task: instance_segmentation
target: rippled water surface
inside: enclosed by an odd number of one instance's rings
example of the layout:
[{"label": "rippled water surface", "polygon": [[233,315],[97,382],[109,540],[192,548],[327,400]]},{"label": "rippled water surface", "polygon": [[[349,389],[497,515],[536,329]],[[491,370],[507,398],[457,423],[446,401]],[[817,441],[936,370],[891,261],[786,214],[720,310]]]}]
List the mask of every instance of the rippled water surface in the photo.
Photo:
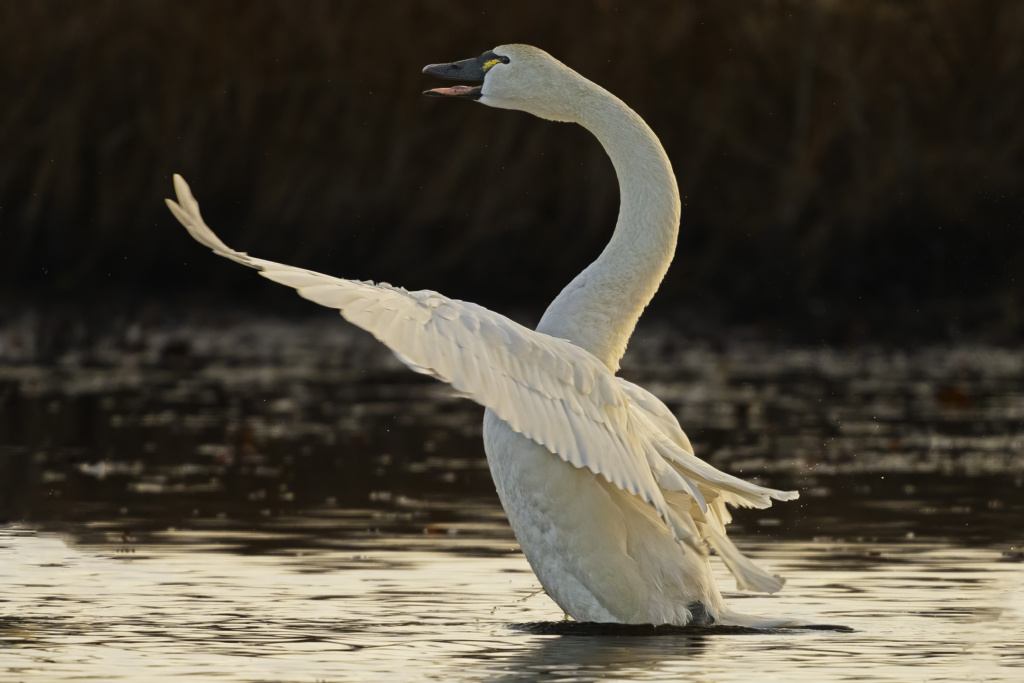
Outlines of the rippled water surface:
[{"label": "rippled water surface", "polygon": [[481,410],[438,385],[406,372],[375,347],[338,324],[248,322],[167,332],[129,328],[44,356],[30,326],[0,336],[0,681],[176,679],[258,681],[408,680],[1024,680],[1024,353],[988,347],[854,350],[782,348],[761,343],[684,344],[662,331],[640,331],[623,373],[661,395],[680,418],[700,455],[723,469],[779,487],[800,487],[802,500],[763,511],[740,511],[732,533],[740,546],[789,580],[774,597],[740,593],[724,569],[717,568],[730,605],[744,613],[800,617],[816,627],[781,630],[608,628],[569,622],[539,588],[506,523],[493,491],[479,441]]}]

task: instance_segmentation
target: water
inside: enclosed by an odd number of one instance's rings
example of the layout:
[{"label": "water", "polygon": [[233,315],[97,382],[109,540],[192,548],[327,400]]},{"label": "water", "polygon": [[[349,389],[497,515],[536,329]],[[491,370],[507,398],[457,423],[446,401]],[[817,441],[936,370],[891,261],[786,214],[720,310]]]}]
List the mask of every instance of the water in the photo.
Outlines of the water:
[{"label": "water", "polygon": [[774,597],[740,593],[724,569],[716,568],[730,605],[742,613],[797,616],[822,627],[755,632],[738,629],[612,629],[568,622],[539,588],[502,515],[481,454],[478,407],[402,369],[368,341],[332,320],[324,323],[253,322],[142,331],[128,327],[40,360],[42,343],[31,325],[0,337],[0,579],[0,679],[5,681],[194,679],[237,681],[437,680],[1021,680],[1024,676],[1024,352],[986,347],[855,350],[784,348],[751,341],[719,346],[681,343],[659,330],[641,330],[624,372],[667,399],[702,455],[718,466],[774,486],[801,488],[802,500],[763,511],[740,511],[732,533],[740,546],[789,580]]},{"label": "water", "polygon": [[[356,534],[347,540],[291,531],[284,522],[276,529],[237,533],[220,530],[164,531],[137,545],[123,545],[119,529],[110,533],[108,543],[80,542],[61,536],[9,529],[0,538],[6,599],[0,624],[0,663],[6,681],[59,679],[158,680],[193,675],[205,680],[462,680],[503,679],[587,680],[594,678],[637,680],[812,680],[873,677],[942,680],[1020,680],[1024,663],[1024,602],[1021,595],[1021,564],[1003,561],[999,551],[940,543],[802,542],[744,543],[791,580],[779,597],[743,597],[732,602],[749,613],[794,614],[849,627],[854,631],[791,630],[762,633],[699,633],[591,635],[585,630],[545,631],[530,624],[559,621],[562,613],[542,595],[527,597],[538,586],[506,530],[498,524],[482,525],[471,538]],[[274,550],[253,551],[252,543],[272,545]]]}]

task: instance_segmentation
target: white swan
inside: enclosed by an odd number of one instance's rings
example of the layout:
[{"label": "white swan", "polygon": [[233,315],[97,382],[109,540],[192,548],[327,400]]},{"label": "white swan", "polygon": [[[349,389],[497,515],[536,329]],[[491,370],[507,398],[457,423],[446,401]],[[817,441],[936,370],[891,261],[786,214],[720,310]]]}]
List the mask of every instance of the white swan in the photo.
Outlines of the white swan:
[{"label": "white swan", "polygon": [[248,256],[227,247],[203,222],[196,202],[181,176],[174,176],[178,202],[167,200],[169,208],[195,239],[220,255],[259,270],[264,277],[295,288],[302,297],[338,310],[349,321],[372,333],[414,369],[437,376],[485,406],[484,445],[497,491],[525,555],[549,597],[577,621],[658,624],[718,623],[769,624],[727,610],[713,576],[706,545],[716,549],[742,589],[775,592],[784,582],[750,562],[726,536],[727,504],[763,508],[773,500],[794,500],[798,494],[759,487],[720,471],[697,458],[672,412],[651,393],[614,375],[640,314],[659,286],[675,250],[680,212],[678,189],[669,161],[659,141],[642,119],[622,102],[539,49],[523,45],[503,45],[475,59],[425,67],[425,73],[483,84],[433,89],[427,95],[468,98],[490,106],[525,111],[549,120],[579,122],[597,137],[613,161],[620,182],[621,206],[614,234],[602,254],[557,296],[534,331],[484,308],[427,291],[410,292],[390,285],[341,279]]}]

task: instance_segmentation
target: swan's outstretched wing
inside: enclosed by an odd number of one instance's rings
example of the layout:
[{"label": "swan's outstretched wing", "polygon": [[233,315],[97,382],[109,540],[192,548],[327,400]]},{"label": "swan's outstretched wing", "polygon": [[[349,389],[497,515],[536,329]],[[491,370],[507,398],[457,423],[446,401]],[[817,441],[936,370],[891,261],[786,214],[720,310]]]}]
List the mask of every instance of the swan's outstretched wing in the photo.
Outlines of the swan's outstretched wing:
[{"label": "swan's outstretched wing", "polygon": [[691,444],[674,415],[661,400],[643,388],[617,377],[620,387],[627,397],[635,421],[649,423],[649,430],[657,435],[653,440],[657,449],[664,459],[686,476],[696,481],[703,496],[708,501],[721,497],[731,505],[760,508],[770,507],[772,499],[784,501],[798,498],[799,494],[795,491],[780,491],[758,486],[721,471],[695,456]]},{"label": "swan's outstretched wing", "polygon": [[670,493],[666,497],[669,505],[691,515],[702,538],[714,548],[735,578],[739,589],[773,593],[783,588],[784,579],[756,565],[740,551],[727,535],[725,528],[732,518],[725,504],[747,507],[768,507],[772,499],[789,500],[799,497],[797,491],[783,492],[759,487],[722,472],[694,456],[690,442],[673,414],[664,403],[641,387],[619,379],[620,385],[629,398],[632,407],[641,412],[672,445],[662,446],[659,450],[671,465],[697,481],[698,490],[708,503],[708,509],[704,511],[694,510],[691,500],[681,500]]},{"label": "swan's outstretched wing", "polygon": [[617,486],[650,502],[680,540],[690,540],[687,526],[665,499],[662,490],[687,493],[701,512],[709,509],[699,488],[721,480],[767,506],[769,497],[784,498],[789,494],[762,489],[721,473],[679,448],[636,409],[611,371],[593,355],[569,342],[533,331],[475,304],[450,299],[431,291],[410,292],[387,285],[341,279],[252,257],[228,248],[204,223],[197,204],[182,177],[174,175],[178,202],[167,200],[168,207],[195,239],[223,257],[259,270],[264,277],[295,288],[301,296],[325,306],[338,309],[344,318],[373,334],[412,367],[434,375],[489,408],[518,431],[577,467],[586,467]]}]

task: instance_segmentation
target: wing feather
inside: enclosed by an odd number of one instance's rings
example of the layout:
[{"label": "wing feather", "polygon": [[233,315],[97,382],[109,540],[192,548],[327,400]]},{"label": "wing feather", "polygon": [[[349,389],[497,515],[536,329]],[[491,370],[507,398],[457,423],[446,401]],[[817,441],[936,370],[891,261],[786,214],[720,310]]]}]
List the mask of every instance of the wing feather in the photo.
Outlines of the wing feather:
[{"label": "wing feather", "polygon": [[598,358],[572,343],[531,330],[478,305],[447,298],[432,291],[408,291],[388,285],[342,279],[249,256],[226,246],[203,221],[198,205],[183,178],[173,176],[178,201],[166,200],[171,212],[195,239],[221,256],[258,270],[265,278],[296,289],[301,296],[323,306],[338,309],[344,318],[374,335],[414,370],[435,376],[492,410],[514,428],[575,466],[585,468],[650,503],[679,540],[693,543],[690,528],[679,516],[680,506],[667,503],[664,493],[679,492],[698,506],[697,514],[709,510],[702,488],[713,499],[721,488],[742,504],[769,505],[771,498],[785,500],[796,495],[758,487],[721,472],[693,456],[691,446],[669,410],[651,394],[617,378]]}]

